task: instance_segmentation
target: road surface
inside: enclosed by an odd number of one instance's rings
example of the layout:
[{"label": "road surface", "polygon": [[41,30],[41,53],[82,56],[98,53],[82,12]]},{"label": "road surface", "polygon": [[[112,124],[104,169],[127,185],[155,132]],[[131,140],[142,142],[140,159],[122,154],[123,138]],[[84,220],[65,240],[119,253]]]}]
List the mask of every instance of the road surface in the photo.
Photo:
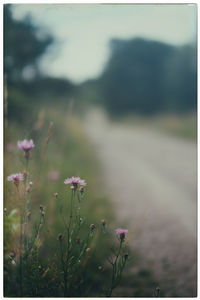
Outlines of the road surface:
[{"label": "road surface", "polygon": [[196,189],[197,181],[196,166],[197,162],[196,145],[191,142],[162,134],[151,129],[125,125],[110,122],[102,111],[94,109],[90,111],[85,119],[85,128],[90,141],[95,145],[99,159],[101,163],[107,192],[112,200],[119,227],[127,226],[129,230],[130,246],[134,251],[139,251],[142,257],[141,267],[152,269],[159,283],[160,287],[164,289],[166,296],[196,296],[196,238],[197,208],[197,193]]}]

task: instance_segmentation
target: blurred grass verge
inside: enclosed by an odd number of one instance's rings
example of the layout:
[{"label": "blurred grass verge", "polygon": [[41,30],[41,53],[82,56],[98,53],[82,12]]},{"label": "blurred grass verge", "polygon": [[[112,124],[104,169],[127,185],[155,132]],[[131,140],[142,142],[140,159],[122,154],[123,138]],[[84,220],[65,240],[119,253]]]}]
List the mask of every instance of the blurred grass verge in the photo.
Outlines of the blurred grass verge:
[{"label": "blurred grass verge", "polygon": [[197,140],[197,117],[195,113],[191,113],[191,114],[180,115],[166,114],[160,114],[156,116],[156,115],[152,117],[144,117],[136,115],[128,115],[125,117],[114,119],[121,123],[126,125],[130,125],[137,126],[143,128],[150,128],[165,134],[184,139],[195,142],[196,144]]}]

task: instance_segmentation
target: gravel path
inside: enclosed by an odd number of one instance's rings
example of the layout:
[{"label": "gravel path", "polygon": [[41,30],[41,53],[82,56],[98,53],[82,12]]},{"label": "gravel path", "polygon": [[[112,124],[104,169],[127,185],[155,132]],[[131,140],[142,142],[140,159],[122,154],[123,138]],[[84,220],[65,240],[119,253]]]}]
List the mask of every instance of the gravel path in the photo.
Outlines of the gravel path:
[{"label": "gravel path", "polygon": [[165,290],[166,296],[196,296],[196,229],[197,215],[196,166],[197,162],[196,145],[191,142],[164,135],[151,129],[111,123],[101,110],[91,110],[85,120],[85,128],[90,139],[96,147],[103,170],[107,191],[114,205],[115,213],[119,221],[119,226],[128,226],[129,230],[130,244],[133,250],[138,250],[143,257],[141,267],[152,268],[161,287]]}]

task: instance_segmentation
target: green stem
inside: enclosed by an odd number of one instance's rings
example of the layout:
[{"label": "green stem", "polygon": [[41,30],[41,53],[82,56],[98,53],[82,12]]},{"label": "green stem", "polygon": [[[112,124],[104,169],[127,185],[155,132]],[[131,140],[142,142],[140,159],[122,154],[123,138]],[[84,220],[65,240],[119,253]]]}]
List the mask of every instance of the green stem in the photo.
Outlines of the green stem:
[{"label": "green stem", "polygon": [[67,279],[66,272],[65,263],[63,257],[62,243],[62,239],[60,242],[60,248],[61,264],[63,269],[63,273],[64,289],[64,298],[67,294]]},{"label": "green stem", "polygon": [[[24,296],[23,295],[22,278],[22,238],[23,240],[22,233],[23,220],[22,215],[22,209],[20,206],[20,236],[19,245],[20,243],[19,248],[19,281],[20,293],[20,297]],[[18,185],[16,186],[17,188],[18,198],[19,204],[20,202],[20,194]]]},{"label": "green stem", "polygon": [[22,217],[20,213],[20,250],[19,265],[20,263],[19,267],[19,271],[20,287],[20,297],[24,296],[23,295],[22,280]]},{"label": "green stem", "polygon": [[[68,273],[69,265],[70,251],[71,235],[71,230],[70,232],[72,222],[73,214],[73,207],[75,194],[75,190],[72,190],[71,198],[70,211],[70,215],[69,224],[67,230],[67,251],[66,268],[66,277],[65,275],[66,286],[67,288],[68,280]],[[68,296],[68,287],[66,291],[67,294],[64,296]]]},{"label": "green stem", "polygon": [[26,160],[26,171],[27,175],[25,180],[25,184],[27,182],[28,174],[28,169],[29,161],[29,157],[27,157]]},{"label": "green stem", "polygon": [[[25,180],[25,194],[27,189],[28,174],[29,159],[29,157],[27,157],[26,160],[26,175],[27,173]],[[29,195],[27,192],[26,201],[26,213],[27,213],[30,207]]]},{"label": "green stem", "polygon": [[112,265],[112,276],[111,285],[108,295],[108,297],[111,297],[113,289],[114,289],[115,285],[116,276],[117,268],[117,264],[118,258],[120,254],[122,245],[122,240],[120,240],[120,244],[117,255],[116,256],[114,263]]}]

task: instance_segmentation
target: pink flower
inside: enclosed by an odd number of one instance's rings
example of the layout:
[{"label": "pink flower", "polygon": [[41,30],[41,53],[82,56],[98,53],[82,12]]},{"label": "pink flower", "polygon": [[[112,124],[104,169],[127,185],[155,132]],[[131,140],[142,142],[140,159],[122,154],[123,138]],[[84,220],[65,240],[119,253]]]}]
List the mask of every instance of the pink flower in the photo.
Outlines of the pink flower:
[{"label": "pink flower", "polygon": [[23,174],[19,173],[15,173],[17,174],[12,174],[9,176],[7,178],[8,181],[13,181],[15,185],[19,185],[19,182],[24,180],[24,178]]},{"label": "pink flower", "polygon": [[80,177],[74,177],[73,175],[73,177],[65,179],[64,182],[64,184],[71,184],[75,187],[73,188],[77,188],[78,184],[82,186],[86,186],[86,184],[85,180],[80,179]]},{"label": "pink flower", "polygon": [[125,234],[129,232],[128,231],[127,229],[119,228],[115,230],[116,234],[119,235],[119,236],[122,242],[125,238]]},{"label": "pink flower", "polygon": [[58,180],[60,175],[59,172],[55,171],[52,171],[48,173],[48,179],[52,180],[53,181],[57,181]]},{"label": "pink flower", "polygon": [[35,147],[34,143],[32,139],[30,140],[28,140],[24,139],[23,141],[19,141],[18,140],[17,145],[20,150],[28,151]]}]

